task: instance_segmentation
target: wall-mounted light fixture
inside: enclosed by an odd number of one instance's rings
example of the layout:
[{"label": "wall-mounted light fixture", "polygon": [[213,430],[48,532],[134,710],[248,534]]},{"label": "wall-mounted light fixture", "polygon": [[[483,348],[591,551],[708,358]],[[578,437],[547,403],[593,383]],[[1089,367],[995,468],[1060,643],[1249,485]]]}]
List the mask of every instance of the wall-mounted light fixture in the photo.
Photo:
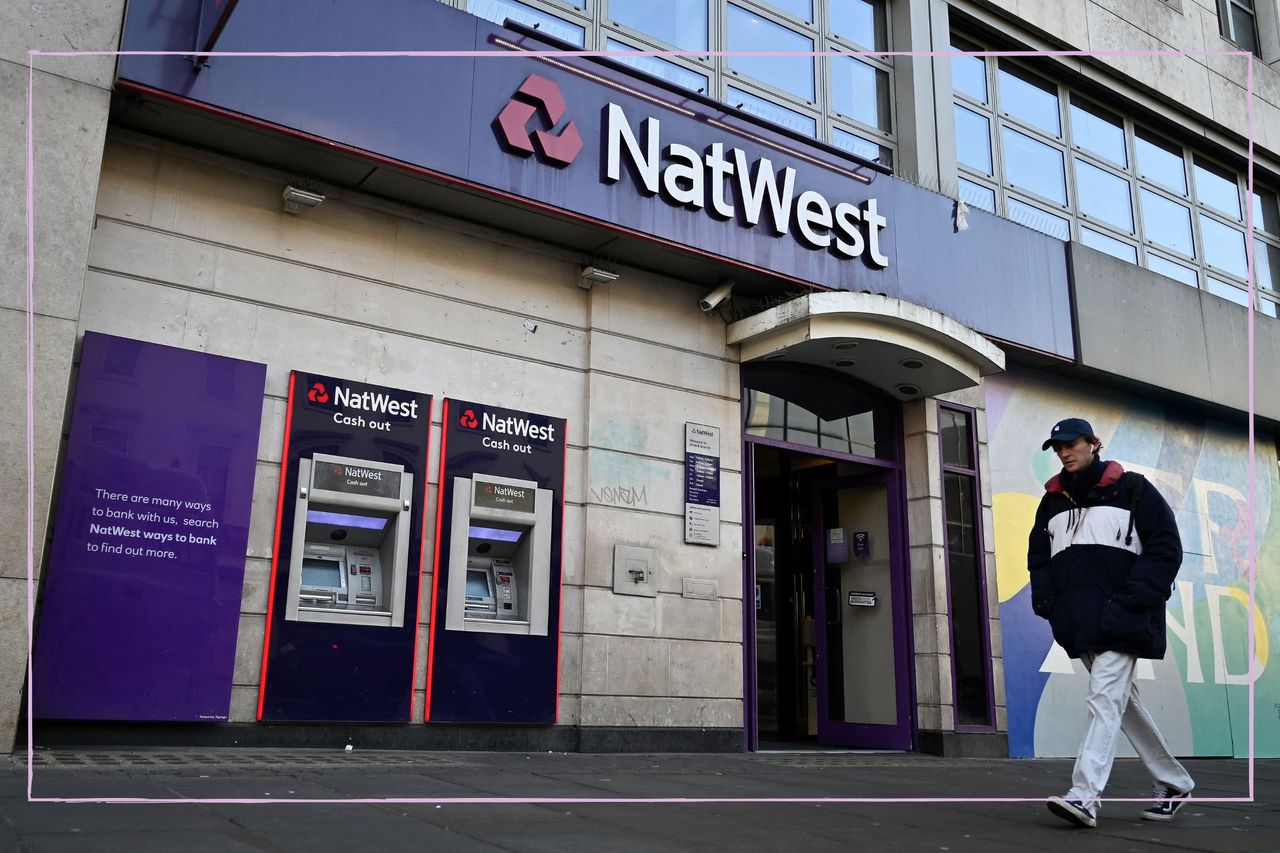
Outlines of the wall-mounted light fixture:
[{"label": "wall-mounted light fixture", "polygon": [[597,284],[609,284],[620,278],[620,274],[597,266],[587,266],[579,268],[579,286],[587,290]]},{"label": "wall-mounted light fixture", "polygon": [[292,214],[299,214],[305,210],[314,208],[320,205],[327,198],[323,194],[299,188],[289,184],[284,189],[282,195],[284,212]]}]

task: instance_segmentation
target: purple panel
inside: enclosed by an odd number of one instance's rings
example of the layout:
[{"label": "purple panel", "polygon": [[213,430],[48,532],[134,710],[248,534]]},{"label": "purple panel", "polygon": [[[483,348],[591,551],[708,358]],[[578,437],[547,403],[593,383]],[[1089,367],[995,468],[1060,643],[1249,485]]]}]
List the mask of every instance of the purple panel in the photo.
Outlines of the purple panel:
[{"label": "purple panel", "polygon": [[[426,473],[432,397],[425,394],[296,370],[291,374],[287,422],[288,435],[281,475],[284,486],[268,620],[267,664],[260,692],[260,720],[280,721],[407,722],[410,717],[422,553],[422,532],[427,490]],[[397,627],[286,620],[300,460],[318,453],[397,464],[415,477],[407,549],[404,624]],[[378,414],[389,410],[392,400],[398,414]]]},{"label": "purple panel", "polygon": [[[118,76],[206,103],[389,157],[459,175],[466,170],[469,141],[471,59],[213,57],[198,73],[186,57],[122,56]],[[343,0],[325,4],[322,13],[309,0],[241,0],[215,45],[218,51],[279,52],[318,51],[418,51],[474,49],[478,19],[423,0]],[[199,23],[199,4],[184,0],[135,0],[128,9],[122,50],[191,50]]]},{"label": "purple panel", "polygon": [[239,0],[204,0],[200,3],[199,32],[197,43],[201,51],[211,51],[215,49],[217,40],[237,5]]},{"label": "purple panel", "polygon": [[686,452],[685,457],[685,502],[701,506],[720,507],[720,457]]},{"label": "purple panel", "polygon": [[[562,546],[566,420],[558,418],[450,399],[444,404],[440,504],[444,508],[452,507],[455,477],[470,477],[476,473],[535,481],[539,487],[553,492],[548,633],[544,636],[496,634],[445,629],[445,598],[450,572],[466,569],[449,565],[451,526],[446,508],[437,527],[438,564],[434,576],[431,653],[427,679],[427,721],[444,722],[554,724],[557,719]],[[521,440],[525,450],[507,448],[512,431],[493,431],[488,424],[509,419],[551,429],[542,433],[546,438]]]},{"label": "purple panel", "polygon": [[[833,149],[770,129],[730,108],[689,94],[680,95],[607,64],[574,57],[553,63],[513,55],[494,39],[545,51],[546,46],[439,3],[404,0],[335,0],[318,16],[304,0],[242,0],[218,44],[220,51],[494,50],[495,58],[217,58],[198,75],[181,57],[124,57],[121,78],[455,178],[517,200],[524,200],[718,258],[826,288],[883,293],[935,309],[984,334],[1055,355],[1074,356],[1065,247],[1061,241],[980,211],[972,211],[965,232],[954,230],[954,200],[885,175],[864,183],[874,173]],[[124,43],[126,49],[189,49],[197,23],[194,7],[183,0],[135,0],[129,6]],[[887,224],[881,229],[858,225],[863,246],[855,252],[815,244],[800,225],[802,192],[819,193],[806,201],[809,232],[837,237],[838,228],[819,223],[842,203],[861,206],[873,200]],[[620,111],[639,151],[647,152],[646,119],[655,132],[659,170],[683,159],[690,172],[644,177],[635,157],[623,151],[616,180],[607,173],[610,104]],[[756,224],[748,222],[745,194],[760,191],[765,159],[778,176],[779,215],[766,199]],[[695,179],[705,190],[697,201],[675,197]],[[716,145],[733,169],[707,162]],[[871,262],[873,236],[888,266]],[[794,173],[789,193],[781,188],[783,171]],[[723,215],[712,212],[719,191]]]},{"label": "purple panel", "polygon": [[34,657],[31,693],[35,718],[165,721],[226,721],[228,714],[265,377],[265,365],[95,333],[85,334]]}]

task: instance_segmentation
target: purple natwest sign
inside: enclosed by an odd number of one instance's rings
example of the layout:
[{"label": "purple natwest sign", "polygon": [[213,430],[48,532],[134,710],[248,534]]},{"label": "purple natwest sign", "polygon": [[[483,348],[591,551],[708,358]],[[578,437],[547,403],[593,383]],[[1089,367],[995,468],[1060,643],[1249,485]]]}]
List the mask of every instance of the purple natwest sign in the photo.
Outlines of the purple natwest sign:
[{"label": "purple natwest sign", "polygon": [[228,716],[266,365],[90,332],[85,336],[34,657],[30,699],[36,718],[160,721],[226,721]]},{"label": "purple natwest sign", "polygon": [[[881,293],[936,310],[984,334],[1049,353],[1074,356],[1065,248],[1061,241],[978,210],[969,212],[965,230],[957,229],[955,200],[883,174],[815,140],[797,138],[726,105],[671,89],[619,66],[586,58],[540,58],[517,51],[547,51],[547,44],[438,3],[415,0],[333,0],[319,16],[305,0],[240,2],[217,43],[219,51],[437,51],[439,57],[220,56],[198,74],[183,56],[122,56],[118,80],[122,89],[163,93],[191,104],[337,143],[353,155],[376,153],[370,166],[326,176],[396,198],[407,179],[394,165],[469,185],[482,193],[666,246],[820,288]],[[131,51],[188,50],[199,28],[198,5],[182,0],[134,0],[128,6],[122,47]]]}]

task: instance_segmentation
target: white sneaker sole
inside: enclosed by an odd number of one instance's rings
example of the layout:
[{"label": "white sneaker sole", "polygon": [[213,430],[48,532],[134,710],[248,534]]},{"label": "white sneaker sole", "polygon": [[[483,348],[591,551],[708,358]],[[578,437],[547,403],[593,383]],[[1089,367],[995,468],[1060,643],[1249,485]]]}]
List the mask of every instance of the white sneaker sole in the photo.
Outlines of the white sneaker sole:
[{"label": "white sneaker sole", "polygon": [[1055,797],[1048,800],[1046,804],[1049,810],[1054,814],[1078,826],[1088,828],[1096,828],[1096,818],[1091,816],[1075,807],[1064,799]]},{"label": "white sneaker sole", "polygon": [[1188,801],[1185,798],[1178,801],[1172,811],[1166,814],[1149,811],[1143,811],[1141,817],[1147,820],[1165,822],[1172,821],[1177,814],[1184,808]]},{"label": "white sneaker sole", "polygon": [[1147,821],[1172,821],[1178,814],[1190,802],[1188,795],[1184,795],[1178,799],[1174,800],[1174,810],[1164,815],[1159,812],[1154,812],[1148,809],[1142,813],[1142,820]]}]

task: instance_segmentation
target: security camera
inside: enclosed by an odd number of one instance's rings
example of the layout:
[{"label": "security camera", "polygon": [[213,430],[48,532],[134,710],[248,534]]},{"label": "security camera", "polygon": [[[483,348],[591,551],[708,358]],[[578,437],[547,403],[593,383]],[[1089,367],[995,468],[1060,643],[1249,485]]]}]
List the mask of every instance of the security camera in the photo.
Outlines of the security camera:
[{"label": "security camera", "polygon": [[698,305],[703,312],[709,312],[716,308],[721,302],[729,296],[735,285],[735,281],[726,281],[708,293],[699,300]]}]

